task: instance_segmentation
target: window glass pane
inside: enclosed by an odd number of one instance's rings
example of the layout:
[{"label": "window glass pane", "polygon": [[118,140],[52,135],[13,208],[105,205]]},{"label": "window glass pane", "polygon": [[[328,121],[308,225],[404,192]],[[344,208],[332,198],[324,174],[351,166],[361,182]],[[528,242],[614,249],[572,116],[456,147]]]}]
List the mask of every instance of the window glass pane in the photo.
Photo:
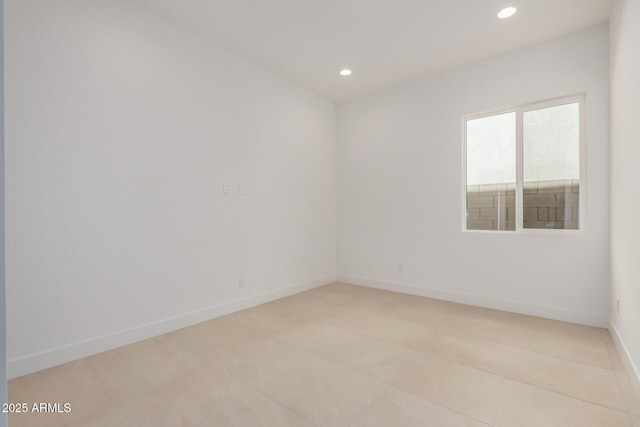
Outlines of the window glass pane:
[{"label": "window glass pane", "polygon": [[515,230],[515,201],[516,153],[516,113],[507,113],[498,115],[466,121],[467,167],[467,230]]},{"label": "window glass pane", "polygon": [[530,111],[523,113],[523,166],[524,188],[524,228],[579,229],[579,205],[580,111],[578,102],[564,105]]}]

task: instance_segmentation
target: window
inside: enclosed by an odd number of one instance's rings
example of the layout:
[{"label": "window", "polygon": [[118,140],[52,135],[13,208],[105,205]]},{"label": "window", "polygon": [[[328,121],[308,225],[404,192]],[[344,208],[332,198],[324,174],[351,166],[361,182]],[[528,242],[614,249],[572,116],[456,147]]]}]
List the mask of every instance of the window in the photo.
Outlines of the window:
[{"label": "window", "polygon": [[466,185],[465,190],[465,230],[491,230],[520,231],[534,229],[580,230],[583,205],[581,196],[584,192],[583,156],[584,96],[578,96],[529,105],[494,114],[473,117],[465,120]]}]

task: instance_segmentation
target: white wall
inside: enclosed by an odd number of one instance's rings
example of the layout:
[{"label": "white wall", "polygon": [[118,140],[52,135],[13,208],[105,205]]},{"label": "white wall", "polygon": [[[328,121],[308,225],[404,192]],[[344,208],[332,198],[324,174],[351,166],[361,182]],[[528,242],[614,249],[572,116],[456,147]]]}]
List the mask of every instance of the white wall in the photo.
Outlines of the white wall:
[{"label": "white wall", "polygon": [[[335,110],[334,105],[128,0],[9,0],[7,6],[6,95],[7,299],[9,376],[15,376],[184,326],[210,317],[332,281],[335,273],[336,170],[335,165]],[[222,195],[223,181],[233,184],[233,195]],[[247,195],[237,195],[237,184],[247,184]],[[246,275],[246,288],[239,289],[238,278]]]},{"label": "white wall", "polygon": [[[421,79],[338,105],[338,277],[345,281],[605,327],[608,315],[609,249],[608,84],[608,31],[605,25],[580,33],[476,63],[435,76]],[[581,92],[587,92],[588,192],[585,235],[462,232],[463,197],[462,168],[462,122],[463,116]],[[404,273],[397,273],[397,264],[403,265]]]},{"label": "white wall", "polygon": [[[621,345],[621,353],[625,355],[630,369],[635,371],[635,384],[640,395],[640,262],[640,223],[637,216],[640,211],[640,194],[637,187],[640,182],[640,171],[638,164],[640,157],[640,131],[638,127],[638,119],[640,115],[640,86],[638,80],[640,73],[640,2],[633,0],[622,0],[617,3],[612,15],[611,24],[611,295],[612,299],[611,318],[611,329]],[[620,315],[616,309],[616,302],[620,299]]]}]

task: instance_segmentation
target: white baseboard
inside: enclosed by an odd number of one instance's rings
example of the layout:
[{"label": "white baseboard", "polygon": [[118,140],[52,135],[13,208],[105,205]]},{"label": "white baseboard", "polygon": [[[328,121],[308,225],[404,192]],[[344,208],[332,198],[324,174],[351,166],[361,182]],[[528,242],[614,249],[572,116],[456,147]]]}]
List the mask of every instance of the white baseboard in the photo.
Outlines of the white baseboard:
[{"label": "white baseboard", "polygon": [[34,354],[7,361],[7,374],[8,380],[14,378],[106,351],[186,327],[241,310],[282,298],[337,281],[335,275],[328,276],[227,302],[210,307],[109,334]]},{"label": "white baseboard", "polygon": [[609,331],[615,346],[622,360],[628,375],[628,377],[634,388],[638,397],[640,398],[640,369],[635,364],[623,340],[613,322],[609,321]]},{"label": "white baseboard", "polygon": [[409,284],[388,282],[379,280],[338,274],[337,281],[356,285],[426,297],[470,305],[527,315],[598,327],[606,328],[608,324],[608,319],[600,314],[576,311],[557,307],[539,305],[523,302],[470,294],[447,290],[413,285]]}]

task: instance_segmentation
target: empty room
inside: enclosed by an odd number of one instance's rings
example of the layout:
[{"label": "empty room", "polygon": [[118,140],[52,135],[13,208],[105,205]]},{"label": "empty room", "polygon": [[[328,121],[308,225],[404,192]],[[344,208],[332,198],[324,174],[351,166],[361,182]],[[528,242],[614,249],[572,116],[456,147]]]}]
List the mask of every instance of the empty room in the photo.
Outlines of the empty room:
[{"label": "empty room", "polygon": [[2,276],[1,426],[254,426],[360,427],[423,426],[640,427],[640,191],[640,130],[633,125],[640,115],[640,0],[337,0],[308,2],[291,0],[3,0],[3,141]]}]

